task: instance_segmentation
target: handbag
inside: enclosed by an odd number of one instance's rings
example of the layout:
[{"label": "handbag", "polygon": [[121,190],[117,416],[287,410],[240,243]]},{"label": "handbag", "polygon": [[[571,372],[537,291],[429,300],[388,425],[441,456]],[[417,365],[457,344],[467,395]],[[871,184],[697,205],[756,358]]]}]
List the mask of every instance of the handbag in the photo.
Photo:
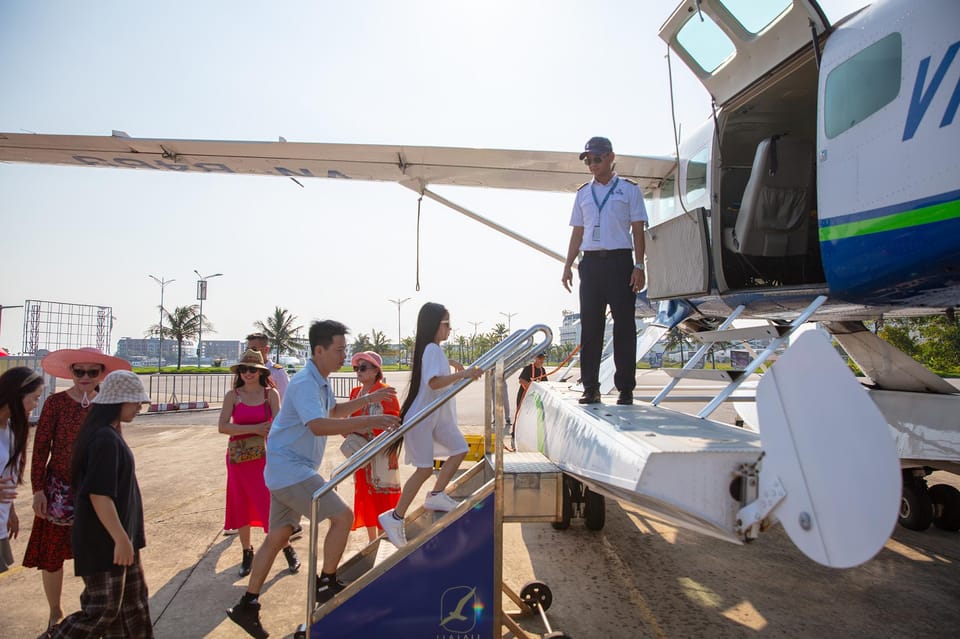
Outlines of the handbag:
[{"label": "handbag", "polygon": [[247,437],[230,440],[228,445],[229,461],[234,464],[257,460],[265,457],[266,452],[265,447],[265,437],[258,435],[252,435]]},{"label": "handbag", "polygon": [[57,526],[69,526],[73,524],[75,507],[72,490],[70,484],[59,479],[52,474],[48,473],[44,491],[47,503],[46,510],[46,519]]},{"label": "handbag", "polygon": [[366,468],[368,484],[374,492],[394,492],[399,491],[401,487],[398,458],[397,454],[384,450],[377,453]]},{"label": "handbag", "polygon": [[369,440],[357,433],[350,433],[344,436],[344,440],[340,446],[340,450],[344,457],[349,458],[367,444]]}]

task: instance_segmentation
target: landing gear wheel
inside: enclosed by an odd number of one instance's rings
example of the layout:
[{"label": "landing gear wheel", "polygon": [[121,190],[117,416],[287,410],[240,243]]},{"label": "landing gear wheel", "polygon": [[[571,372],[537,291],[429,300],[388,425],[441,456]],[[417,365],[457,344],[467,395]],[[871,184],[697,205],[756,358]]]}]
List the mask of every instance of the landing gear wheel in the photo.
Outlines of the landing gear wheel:
[{"label": "landing gear wheel", "polygon": [[573,639],[568,635],[561,631],[554,631],[544,635],[543,634],[543,639]]},{"label": "landing gear wheel", "polygon": [[605,524],[605,500],[604,496],[585,488],[584,500],[585,502],[585,510],[584,514],[586,529],[593,531],[597,531],[602,530]]},{"label": "landing gear wheel", "polygon": [[574,490],[578,488],[578,482],[563,474],[562,481],[562,505],[561,520],[557,522],[552,522],[552,527],[557,530],[565,530],[569,528],[573,513]]},{"label": "landing gear wheel", "polygon": [[901,525],[908,529],[920,531],[926,530],[933,521],[933,504],[924,480],[912,480],[903,482],[900,511],[898,520]]},{"label": "landing gear wheel", "polygon": [[933,523],[937,528],[948,531],[960,531],[960,492],[955,487],[945,484],[937,484],[929,488],[928,493],[932,503],[933,515]]},{"label": "landing gear wheel", "polygon": [[552,603],[552,593],[548,586],[541,582],[531,582],[523,586],[519,594],[522,601],[532,609],[540,608],[544,611],[548,610]]}]

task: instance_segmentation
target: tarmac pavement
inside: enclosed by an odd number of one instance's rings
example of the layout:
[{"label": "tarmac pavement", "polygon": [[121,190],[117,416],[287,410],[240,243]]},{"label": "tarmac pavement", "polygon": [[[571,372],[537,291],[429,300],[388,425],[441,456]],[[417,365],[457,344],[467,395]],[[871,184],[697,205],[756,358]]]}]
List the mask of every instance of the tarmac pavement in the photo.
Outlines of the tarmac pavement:
[{"label": "tarmac pavement", "polygon": [[[504,579],[515,591],[534,578],[552,588],[551,624],[575,639],[657,637],[954,637],[960,622],[960,534],[931,529],[921,534],[898,527],[882,552],[861,567],[843,571],[824,568],[803,557],[778,526],[748,546],[738,546],[679,530],[628,505],[607,500],[607,522],[603,531],[589,532],[577,520],[567,531],[556,531],[548,524],[508,524],[504,526]],[[223,612],[240,598],[247,580],[237,576],[242,551],[236,536],[222,536],[226,437],[216,432],[217,410],[140,416],[123,431],[134,452],[145,509],[147,546],[142,555],[149,591],[151,612],[157,639],[245,637]],[[0,638],[34,638],[45,627],[47,612],[38,572],[17,566],[0,576]],[[305,566],[297,576],[288,574],[281,554],[263,589],[262,621],[273,637],[290,637],[305,615],[307,535],[295,544]],[[466,433],[482,433],[482,387],[475,383],[457,397],[461,424]],[[21,536],[12,542],[15,558],[20,561],[32,523],[28,486],[24,487],[16,503],[21,519]],[[72,562],[65,564],[64,612],[76,611],[83,582],[72,576]],[[321,472],[326,477],[342,460],[338,438],[331,437]],[[640,372],[638,394],[662,384],[665,376],[657,372]],[[525,618],[520,625],[533,635],[546,631],[538,618]],[[365,530],[352,532],[347,554],[365,545]],[[956,476],[938,473],[930,479],[960,486]],[[338,489],[345,502],[352,503],[352,485],[348,482]],[[717,414],[730,420],[733,410],[725,405]],[[701,394],[702,381],[682,392]],[[254,531],[254,545],[263,537]]]}]

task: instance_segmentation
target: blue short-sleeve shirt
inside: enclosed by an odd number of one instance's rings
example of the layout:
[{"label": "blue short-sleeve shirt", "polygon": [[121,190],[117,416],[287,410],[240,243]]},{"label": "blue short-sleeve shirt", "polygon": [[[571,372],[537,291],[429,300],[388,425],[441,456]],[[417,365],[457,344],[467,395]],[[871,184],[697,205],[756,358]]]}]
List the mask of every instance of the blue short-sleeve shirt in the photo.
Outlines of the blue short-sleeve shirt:
[{"label": "blue short-sleeve shirt", "polygon": [[264,479],[268,488],[274,490],[297,484],[316,475],[323,458],[327,437],[314,435],[307,425],[312,420],[329,416],[336,403],[332,389],[326,378],[322,376],[312,360],[292,378],[286,391],[280,411],[273,422],[267,440]]}]

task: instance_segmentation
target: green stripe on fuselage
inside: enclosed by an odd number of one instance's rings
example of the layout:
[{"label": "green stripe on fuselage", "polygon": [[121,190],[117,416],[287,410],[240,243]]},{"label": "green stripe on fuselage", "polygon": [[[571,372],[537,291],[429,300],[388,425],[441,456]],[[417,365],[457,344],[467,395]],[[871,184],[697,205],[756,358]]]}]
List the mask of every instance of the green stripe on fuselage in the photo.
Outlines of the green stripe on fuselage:
[{"label": "green stripe on fuselage", "polygon": [[819,238],[820,242],[840,240],[853,237],[923,225],[952,219],[960,217],[960,199],[912,210],[895,213],[867,220],[858,221],[832,226],[819,228]]}]

